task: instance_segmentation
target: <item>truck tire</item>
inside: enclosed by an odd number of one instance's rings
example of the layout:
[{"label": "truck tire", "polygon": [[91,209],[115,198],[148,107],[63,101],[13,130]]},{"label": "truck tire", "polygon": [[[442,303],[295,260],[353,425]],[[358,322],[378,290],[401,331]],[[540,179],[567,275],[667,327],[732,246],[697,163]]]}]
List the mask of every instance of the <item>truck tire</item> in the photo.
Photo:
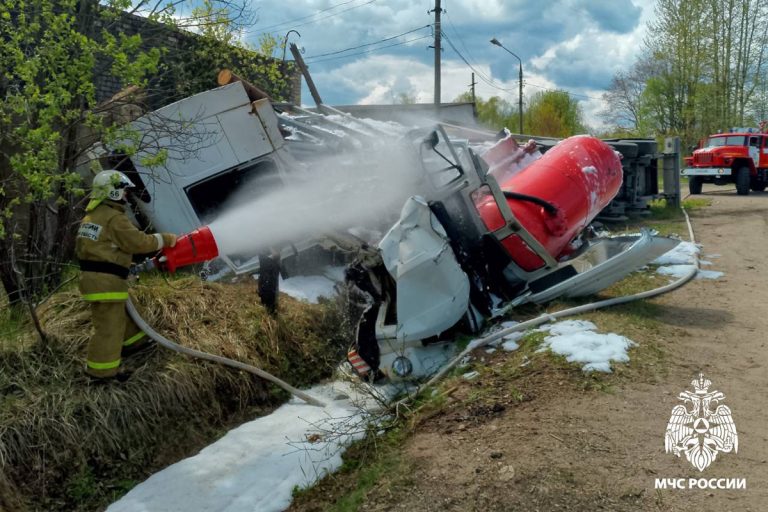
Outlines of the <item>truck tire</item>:
[{"label": "truck tire", "polygon": [[761,192],[765,191],[765,190],[768,185],[764,182],[760,182],[756,183],[751,186],[751,190],[757,192]]},{"label": "truck tire", "polygon": [[703,182],[703,178],[700,176],[691,176],[689,179],[689,194],[694,195],[701,194],[702,190]]},{"label": "truck tire", "polygon": [[739,195],[748,195],[750,190],[750,169],[746,165],[737,169],[736,174],[735,180],[737,193]]}]

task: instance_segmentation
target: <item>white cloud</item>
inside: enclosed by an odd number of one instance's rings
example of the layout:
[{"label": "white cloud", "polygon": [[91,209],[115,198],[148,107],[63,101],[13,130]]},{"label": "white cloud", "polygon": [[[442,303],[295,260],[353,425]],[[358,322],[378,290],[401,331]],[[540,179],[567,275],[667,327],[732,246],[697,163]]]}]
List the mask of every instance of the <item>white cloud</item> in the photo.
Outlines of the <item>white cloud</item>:
[{"label": "white cloud", "polygon": [[[523,60],[525,101],[542,88],[565,90],[579,96],[588,125],[600,127],[601,96],[616,71],[628,68],[639,54],[645,32],[644,24],[653,17],[653,7],[643,0],[553,0],[542,5],[520,0],[442,0],[447,12],[443,19],[443,28],[451,42],[477,72],[477,95],[484,98],[497,95],[514,104],[518,101],[517,61],[489,43],[490,37],[497,37]],[[280,40],[293,27],[302,34],[291,38],[306,49],[306,55],[316,55],[371,43],[431,23],[434,18],[426,12],[434,7],[434,0],[377,0],[356,0],[312,17],[313,13],[339,5],[339,0],[296,0],[290,3],[265,0],[259,3],[259,26],[271,28]],[[428,48],[432,41],[428,38],[408,44],[379,50],[375,44],[348,53],[375,50],[370,53],[323,61],[310,59],[309,65],[322,96],[328,103],[391,103],[403,92],[421,102],[431,102],[433,93],[433,51]],[[469,89],[472,71],[445,40],[442,65],[442,100],[450,101]],[[429,33],[425,30],[391,40],[385,44],[399,43]],[[274,26],[301,17],[306,19]],[[484,82],[480,75],[489,79],[493,86]],[[248,34],[255,39],[257,30]],[[327,18],[315,23],[312,19]]]}]

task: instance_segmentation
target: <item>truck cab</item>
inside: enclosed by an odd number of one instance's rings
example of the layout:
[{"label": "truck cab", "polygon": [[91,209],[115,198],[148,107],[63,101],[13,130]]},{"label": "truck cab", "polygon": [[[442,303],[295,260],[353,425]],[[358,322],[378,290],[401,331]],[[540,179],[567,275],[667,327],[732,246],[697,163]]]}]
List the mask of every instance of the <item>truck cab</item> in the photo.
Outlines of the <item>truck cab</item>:
[{"label": "truck cab", "polygon": [[[306,168],[289,153],[273,105],[266,100],[251,101],[241,83],[237,82],[186,98],[142,116],[130,123],[127,138],[107,148],[99,144],[94,150],[102,167],[116,168],[129,176],[136,186],[131,198],[133,214],[139,227],[165,232],[187,233],[212,222],[224,211],[241,203],[253,201],[289,184],[304,180]],[[259,265],[253,254],[220,254],[222,261],[237,273],[251,272]],[[250,230],[254,226],[243,226],[245,236],[255,236]],[[136,153],[124,148],[138,147]]]},{"label": "truck cab", "polygon": [[738,195],[747,195],[750,190],[761,192],[768,186],[768,134],[753,128],[736,128],[729,132],[711,135],[699,143],[698,149],[694,150],[692,156],[685,159],[686,166],[680,173],[689,177],[689,190],[692,195],[701,193],[703,183],[712,183],[718,185],[735,184]]}]

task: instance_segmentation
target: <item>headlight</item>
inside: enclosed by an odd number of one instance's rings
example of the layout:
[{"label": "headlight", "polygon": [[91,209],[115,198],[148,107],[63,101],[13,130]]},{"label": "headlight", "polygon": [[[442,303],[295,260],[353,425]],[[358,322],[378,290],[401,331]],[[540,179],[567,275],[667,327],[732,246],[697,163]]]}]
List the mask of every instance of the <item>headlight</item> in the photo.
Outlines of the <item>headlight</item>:
[{"label": "headlight", "polygon": [[413,366],[410,360],[404,356],[400,356],[395,359],[392,364],[392,369],[396,376],[403,378],[411,374],[413,370]]}]

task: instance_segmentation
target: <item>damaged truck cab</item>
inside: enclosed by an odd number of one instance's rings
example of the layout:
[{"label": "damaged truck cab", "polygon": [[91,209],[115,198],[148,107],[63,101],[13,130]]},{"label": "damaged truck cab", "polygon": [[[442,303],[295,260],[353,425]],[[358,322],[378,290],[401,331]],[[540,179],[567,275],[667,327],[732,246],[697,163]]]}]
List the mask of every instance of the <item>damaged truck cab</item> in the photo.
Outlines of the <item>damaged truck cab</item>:
[{"label": "damaged truck cab", "polygon": [[[241,83],[237,82],[189,97],[147,114],[133,121],[129,127],[130,139],[114,146],[137,147],[138,151],[129,157],[116,151],[101,159],[128,175],[136,185],[133,208],[141,225],[159,231],[179,233],[187,233],[213,221],[223,209],[263,196],[293,181],[302,179],[303,166],[297,164],[286,149],[276,113],[268,100],[251,101]],[[239,273],[253,270],[258,264],[253,255],[221,254],[222,260]]]},{"label": "damaged truck cab", "polygon": [[[512,172],[490,173],[488,168],[508,159],[503,151],[486,151],[485,159],[464,141],[451,140],[441,125],[418,144],[427,186],[423,197],[412,197],[405,205],[400,219],[379,243],[379,258],[355,264],[349,273],[353,288],[368,299],[360,322],[355,347],[348,356],[356,372],[364,378],[419,378],[432,372],[442,362],[433,348],[452,339],[456,332],[478,332],[486,318],[502,315],[507,307],[527,302],[545,302],[561,296],[575,297],[592,294],[612,284],[676,245],[679,241],[643,234],[636,237],[589,239],[586,227],[618,192],[622,181],[621,157],[607,144],[593,137],[579,136],[562,141],[543,156]],[[494,174],[503,176],[503,182],[497,182]]]}]

